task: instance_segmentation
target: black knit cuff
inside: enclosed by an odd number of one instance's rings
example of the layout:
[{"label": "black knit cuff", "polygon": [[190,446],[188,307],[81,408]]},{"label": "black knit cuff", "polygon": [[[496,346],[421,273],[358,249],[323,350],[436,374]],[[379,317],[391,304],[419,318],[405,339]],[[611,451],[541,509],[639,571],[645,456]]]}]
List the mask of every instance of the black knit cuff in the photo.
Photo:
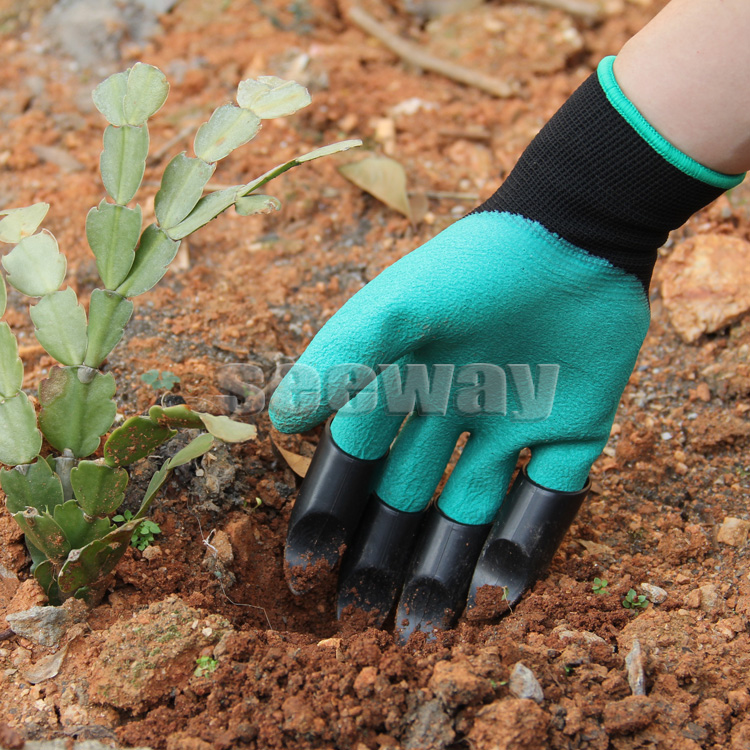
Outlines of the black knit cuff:
[{"label": "black knit cuff", "polygon": [[597,77],[594,73],[575,92],[533,140],[499,190],[474,212],[498,211],[520,215],[537,222],[554,234],[636,276],[648,288],[658,248],[666,241],[669,231],[680,226],[695,212],[717,198],[724,190],[686,174],[657,153],[610,103]]}]

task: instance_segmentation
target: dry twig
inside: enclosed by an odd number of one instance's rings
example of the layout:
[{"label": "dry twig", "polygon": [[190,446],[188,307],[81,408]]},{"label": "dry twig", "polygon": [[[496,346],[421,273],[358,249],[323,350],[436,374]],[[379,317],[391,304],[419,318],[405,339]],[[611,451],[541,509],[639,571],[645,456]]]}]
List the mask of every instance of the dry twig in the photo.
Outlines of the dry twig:
[{"label": "dry twig", "polygon": [[517,87],[477,71],[439,58],[425,51],[416,45],[396,35],[359,7],[353,6],[348,11],[349,19],[367,33],[376,38],[403,60],[418,67],[444,76],[450,79],[481,90],[501,98],[507,98],[518,94]]}]

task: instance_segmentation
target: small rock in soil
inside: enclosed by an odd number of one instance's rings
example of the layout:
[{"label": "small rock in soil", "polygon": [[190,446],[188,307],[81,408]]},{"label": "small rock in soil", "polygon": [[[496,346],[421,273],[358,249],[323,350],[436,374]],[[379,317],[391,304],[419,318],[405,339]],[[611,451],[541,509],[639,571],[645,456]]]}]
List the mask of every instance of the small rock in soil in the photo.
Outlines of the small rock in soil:
[{"label": "small rock in soil", "polygon": [[747,541],[750,530],[750,521],[733,517],[725,517],[723,523],[719,528],[717,534],[717,541],[724,544],[735,547],[740,547]]},{"label": "small rock in soil", "polygon": [[657,707],[654,701],[644,695],[633,695],[618,701],[605,704],[604,712],[604,726],[608,733],[615,734],[623,734],[635,732],[645,728],[651,724],[657,714]]},{"label": "small rock in soil", "polygon": [[668,598],[668,592],[662,588],[648,583],[640,583],[640,588],[652,604],[661,604]]},{"label": "small rock in soil", "polygon": [[730,750],[746,750],[750,745],[750,720],[746,720],[735,726],[731,733],[731,741]]},{"label": "small rock in soil", "polygon": [[509,690],[516,698],[523,699],[531,699],[538,703],[544,702],[544,694],[540,684],[532,671],[521,662],[517,662],[511,672],[509,682]]},{"label": "small rock in soil", "polygon": [[451,718],[445,711],[439,700],[435,699],[417,705],[406,717],[407,730],[402,741],[403,750],[443,750],[452,742],[455,736]]},{"label": "small rock in soil", "polygon": [[548,746],[546,738],[550,717],[531,699],[504,698],[482,708],[477,712],[474,723],[467,737],[471,747],[487,750],[545,750]]},{"label": "small rock in soil", "polygon": [[6,579],[16,581],[18,581],[18,578],[14,571],[7,568],[0,563],[0,579]]},{"label": "small rock in soil", "polygon": [[13,729],[5,724],[0,724],[0,747],[4,748],[7,750],[18,750],[24,747],[24,738]]},{"label": "small rock in soil", "polygon": [[58,675],[67,654],[68,646],[67,644],[55,653],[40,658],[34,665],[23,670],[23,676],[32,686],[53,678]]},{"label": "small rock in soil", "polygon": [[686,606],[695,609],[700,609],[705,612],[723,612],[726,608],[726,603],[715,584],[706,584],[688,593],[685,602]]},{"label": "small rock in soil", "polygon": [[639,639],[634,639],[631,650],[625,658],[629,685],[634,696],[645,696],[646,692],[646,686],[641,645]]},{"label": "small rock in soil", "polygon": [[489,680],[478,675],[473,671],[470,663],[465,658],[453,661],[441,661],[436,664],[428,685],[429,687],[447,707],[452,708],[473,703],[481,702],[492,694],[492,689]]},{"label": "small rock in soil", "polygon": [[202,565],[207,569],[228,588],[236,584],[236,577],[230,568],[234,560],[234,551],[228,534],[220,529],[206,540],[206,553]]},{"label": "small rock in soil", "polygon": [[673,326],[686,343],[695,342],[703,333],[717,332],[750,311],[750,243],[738,237],[716,234],[698,235],[677,246],[661,269],[661,295]]},{"label": "small rock in soil", "polygon": [[72,620],[70,613],[61,607],[43,606],[35,606],[25,611],[7,615],[6,619],[15,633],[44,646],[52,647],[57,645],[62,639]]},{"label": "small rock in soil", "polygon": [[100,655],[90,678],[90,694],[95,701],[118,708],[138,711],[169,694],[176,687],[187,684],[195,668],[195,660],[201,650],[216,643],[231,630],[228,622],[218,615],[203,616],[198,610],[188,607],[176,596],[172,596],[139,612],[131,620],[123,620],[108,631]]}]

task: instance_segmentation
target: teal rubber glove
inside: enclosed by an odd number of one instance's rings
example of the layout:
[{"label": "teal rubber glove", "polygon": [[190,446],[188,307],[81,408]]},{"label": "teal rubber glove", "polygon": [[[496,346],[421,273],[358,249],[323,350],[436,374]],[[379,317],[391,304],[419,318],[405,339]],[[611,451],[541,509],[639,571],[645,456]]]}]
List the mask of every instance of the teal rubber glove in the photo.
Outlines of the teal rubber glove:
[{"label": "teal rubber glove", "polygon": [[[399,362],[401,366],[389,368],[337,413],[330,430],[337,445],[351,456],[372,460],[385,454],[398,434],[375,492],[395,509],[412,512],[423,509],[432,497],[461,434],[470,433],[463,452],[440,497],[439,507],[450,519],[469,524],[485,524],[494,519],[523,446],[532,448],[529,476],[541,485],[558,490],[579,491],[607,440],[615,411],[649,324],[649,306],[639,279],[557,238],[534,221],[508,213],[486,212],[467,216],[383,272],[345,304],[322,329],[273,397],[270,415],[280,431],[305,431],[325,420],[344,376],[357,373],[352,363],[376,370],[380,364]],[[408,380],[407,367],[419,378],[418,364],[426,366],[434,394],[431,414],[413,413],[398,432],[405,415],[394,397]],[[316,383],[321,382],[321,404],[314,405]]]},{"label": "teal rubber glove", "polygon": [[[354,560],[342,586],[368,593],[356,602],[365,608],[375,589],[399,587],[411,549],[385,553],[373,564],[378,547],[411,546],[415,515],[428,505],[461,434],[468,433],[467,441],[438,501],[439,513],[424,525],[412,559],[396,621],[417,609],[430,613],[428,621],[444,628],[456,614],[470,584],[465,575],[450,577],[464,557],[472,570],[487,531],[502,502],[521,448],[532,449],[527,472],[502,508],[475,571],[471,597],[487,581],[519,596],[541,572],[562,537],[553,515],[573,521],[591,465],[606,444],[617,406],[649,325],[648,286],[657,250],[671,230],[744,177],[715,173],[679,151],[652,128],[616,84],[612,58],[607,58],[534,139],[498,192],[481,207],[384,271],[343,306],[326,324],[276,391],[270,405],[270,418],[281,432],[306,431],[337,411],[329,430],[338,458],[326,436],[326,456],[304,481],[305,507],[290,523],[286,562],[291,566],[313,562],[327,528],[319,512],[327,503],[347,545],[354,520],[339,513],[342,502],[365,504],[366,462],[388,455],[373,489],[382,506],[368,515],[374,533],[358,533]],[[390,534],[388,525],[409,525],[408,533]],[[376,604],[382,615],[390,608],[390,594]],[[494,574],[500,567],[512,586]]]}]

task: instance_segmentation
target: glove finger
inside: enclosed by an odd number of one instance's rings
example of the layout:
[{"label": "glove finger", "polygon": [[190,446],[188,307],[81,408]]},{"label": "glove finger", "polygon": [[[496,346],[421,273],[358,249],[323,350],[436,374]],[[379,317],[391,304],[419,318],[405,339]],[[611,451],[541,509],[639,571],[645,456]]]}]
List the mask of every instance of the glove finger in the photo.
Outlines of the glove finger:
[{"label": "glove finger", "polygon": [[442,493],[438,503],[440,510],[449,518],[460,523],[475,525],[491,523],[504,497],[518,458],[518,452],[515,448],[504,447],[498,443],[497,438],[479,433],[470,437]]},{"label": "glove finger", "polygon": [[576,492],[582,489],[587,481],[592,464],[601,453],[606,441],[593,440],[589,441],[541,444],[532,446],[532,457],[527,469],[528,476],[536,483],[547,489],[568,492]]},{"label": "glove finger", "polygon": [[349,383],[349,390],[357,391],[376,376],[378,365],[394,363],[419,345],[426,333],[423,326],[416,325],[408,307],[408,299],[394,298],[387,286],[376,279],[354,296],[328,321],[278,387],[269,404],[269,415],[276,428],[282,432],[300,432],[308,430],[324,421],[337,407],[328,396],[332,392],[340,392],[343,384]]},{"label": "glove finger", "polygon": [[351,399],[343,402],[349,396],[333,383],[334,377],[329,378],[330,386],[326,394],[330,405],[338,411],[331,424],[331,433],[336,444],[345,452],[354,457],[367,460],[379,459],[387,453],[404,420],[411,411],[411,407],[401,408],[386,393],[392,386],[393,369],[401,370],[412,358],[408,355],[393,363],[393,367],[370,382]]},{"label": "glove finger", "polygon": [[386,465],[375,489],[376,494],[386,503],[397,510],[411,513],[423,510],[428,504],[443,475],[462,430],[458,425],[441,416],[421,416],[415,413],[408,418],[392,447]]}]

